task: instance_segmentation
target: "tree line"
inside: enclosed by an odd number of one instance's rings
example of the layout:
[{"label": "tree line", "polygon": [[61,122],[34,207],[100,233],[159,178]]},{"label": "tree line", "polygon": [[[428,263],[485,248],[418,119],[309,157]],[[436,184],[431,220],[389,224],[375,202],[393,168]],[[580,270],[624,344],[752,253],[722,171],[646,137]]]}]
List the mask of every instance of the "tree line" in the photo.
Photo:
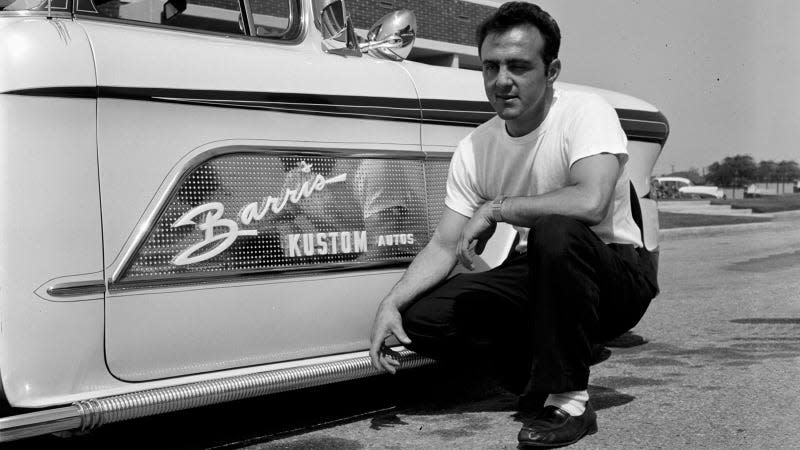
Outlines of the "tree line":
[{"label": "tree line", "polygon": [[757,162],[749,155],[734,155],[736,156],[725,157],[722,161],[716,162],[708,166],[708,170],[704,177],[699,174],[696,169],[692,169],[682,174],[696,184],[711,184],[723,187],[746,187],[755,182],[770,183],[790,183],[800,179],[800,168],[795,160],[785,160],[777,162],[772,160],[766,160]]}]

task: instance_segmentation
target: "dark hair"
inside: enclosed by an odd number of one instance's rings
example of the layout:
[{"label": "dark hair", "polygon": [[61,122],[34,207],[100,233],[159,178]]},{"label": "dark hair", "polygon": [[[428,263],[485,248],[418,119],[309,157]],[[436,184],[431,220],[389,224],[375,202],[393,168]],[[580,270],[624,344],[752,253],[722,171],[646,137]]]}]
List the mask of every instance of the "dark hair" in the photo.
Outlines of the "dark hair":
[{"label": "dark hair", "polygon": [[489,17],[478,27],[476,35],[479,54],[481,46],[488,34],[493,33],[502,33],[520,25],[532,25],[538,29],[544,40],[544,44],[541,56],[545,64],[548,65],[557,57],[560,46],[561,34],[557,23],[549,14],[536,5],[529,3],[516,1],[504,3],[493,15]]}]

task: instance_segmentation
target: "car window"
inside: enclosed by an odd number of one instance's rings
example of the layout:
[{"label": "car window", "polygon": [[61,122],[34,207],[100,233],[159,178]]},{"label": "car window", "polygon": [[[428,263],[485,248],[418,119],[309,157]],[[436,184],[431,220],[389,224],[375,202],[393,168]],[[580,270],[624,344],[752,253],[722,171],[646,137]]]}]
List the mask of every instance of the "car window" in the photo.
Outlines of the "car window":
[{"label": "car window", "polygon": [[283,37],[292,26],[292,22],[297,21],[297,16],[293,2],[285,0],[250,0],[251,7],[256,36],[263,37],[270,37],[279,38]]},{"label": "car window", "polygon": [[[95,13],[100,16],[116,19],[120,19],[235,35],[243,35],[245,31],[244,22],[239,0],[92,0],[79,0],[78,13]],[[277,39],[293,39],[300,30],[299,0],[250,0],[254,26],[253,34],[259,37]]]},{"label": "car window", "polygon": [[243,34],[243,28],[240,24],[241,18],[239,0],[109,0],[95,0],[94,4],[97,12],[100,16],[157,24],[231,34]]}]

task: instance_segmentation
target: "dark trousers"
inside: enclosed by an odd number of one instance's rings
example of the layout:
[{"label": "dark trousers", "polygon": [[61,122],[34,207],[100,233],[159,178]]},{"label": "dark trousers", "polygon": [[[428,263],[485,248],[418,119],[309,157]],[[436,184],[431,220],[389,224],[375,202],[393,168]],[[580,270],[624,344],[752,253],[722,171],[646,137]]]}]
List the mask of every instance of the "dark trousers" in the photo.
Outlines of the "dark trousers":
[{"label": "dark trousers", "polygon": [[509,389],[517,393],[556,393],[587,389],[592,345],[618,336],[636,325],[657,293],[657,283],[650,254],[631,245],[604,244],[585,224],[563,216],[547,216],[539,219],[532,225],[526,254],[512,256],[500,266],[487,272],[457,275],[428,292],[403,311],[403,327],[412,340],[410,348],[422,354],[469,369],[473,364],[490,365]]}]

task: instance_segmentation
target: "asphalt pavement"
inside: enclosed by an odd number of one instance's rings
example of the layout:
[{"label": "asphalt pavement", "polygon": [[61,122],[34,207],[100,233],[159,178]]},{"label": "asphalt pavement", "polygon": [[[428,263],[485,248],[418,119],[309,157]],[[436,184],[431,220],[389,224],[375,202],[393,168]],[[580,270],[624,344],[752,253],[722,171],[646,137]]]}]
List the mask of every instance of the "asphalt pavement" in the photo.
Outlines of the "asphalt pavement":
[{"label": "asphalt pavement", "polygon": [[[800,445],[800,427],[796,423],[800,405],[800,217],[789,213],[758,227],[734,227],[667,234],[661,242],[660,271],[661,292],[634,332],[648,343],[627,348],[612,348],[612,357],[592,369],[589,390],[592,404],[598,412],[599,433],[584,439],[571,448],[666,448],[759,448],[794,449]],[[477,449],[516,448],[516,436],[521,420],[515,413],[516,399],[485,379],[455,380],[443,373],[429,373],[427,378],[390,380],[377,391],[354,391],[354,395],[392,398],[390,408],[367,415],[270,441],[243,446],[252,449]]]}]

